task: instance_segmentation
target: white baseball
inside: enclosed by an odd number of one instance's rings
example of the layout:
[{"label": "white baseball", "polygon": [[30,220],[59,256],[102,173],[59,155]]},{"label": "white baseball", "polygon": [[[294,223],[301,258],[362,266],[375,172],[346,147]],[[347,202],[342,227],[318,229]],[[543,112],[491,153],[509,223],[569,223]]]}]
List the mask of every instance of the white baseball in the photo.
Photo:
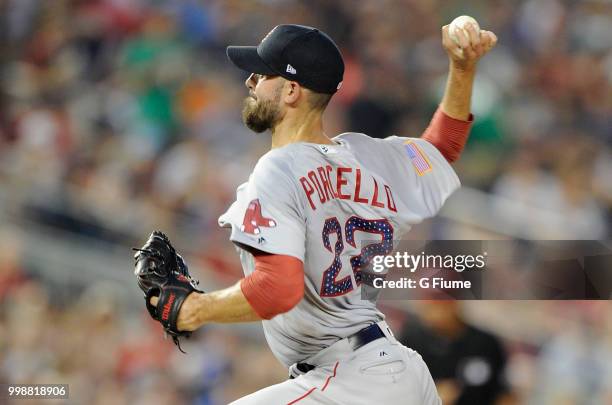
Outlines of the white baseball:
[{"label": "white baseball", "polygon": [[465,35],[469,37],[468,31],[466,30],[467,24],[473,24],[476,29],[476,32],[480,32],[480,28],[478,23],[472,16],[463,15],[456,18],[450,23],[448,32],[450,37],[455,43],[459,45],[459,40],[456,34],[458,30],[463,30]]}]

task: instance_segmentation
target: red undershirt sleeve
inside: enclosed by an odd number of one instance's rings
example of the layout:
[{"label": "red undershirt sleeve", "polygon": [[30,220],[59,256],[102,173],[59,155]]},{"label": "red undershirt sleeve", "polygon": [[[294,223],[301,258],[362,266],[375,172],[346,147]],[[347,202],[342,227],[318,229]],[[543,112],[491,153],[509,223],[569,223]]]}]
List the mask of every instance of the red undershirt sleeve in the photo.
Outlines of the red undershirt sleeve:
[{"label": "red undershirt sleeve", "polygon": [[253,273],[243,279],[240,284],[241,289],[247,300],[257,314],[263,319],[270,319],[277,315],[287,312],[300,302],[304,294],[304,273],[302,261],[292,256],[259,253],[254,255],[255,269]]},{"label": "red undershirt sleeve", "polygon": [[456,119],[449,116],[438,107],[428,127],[423,134],[421,138],[426,140],[436,147],[448,162],[452,163],[458,159],[466,144],[473,121],[473,116],[471,113],[467,121]]}]

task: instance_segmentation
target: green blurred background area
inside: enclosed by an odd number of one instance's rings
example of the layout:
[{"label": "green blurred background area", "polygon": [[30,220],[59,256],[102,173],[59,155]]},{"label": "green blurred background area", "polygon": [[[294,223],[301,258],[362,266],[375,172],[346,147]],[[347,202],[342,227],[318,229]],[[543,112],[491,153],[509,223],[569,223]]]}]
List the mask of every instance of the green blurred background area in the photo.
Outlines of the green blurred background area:
[{"label": "green blurred background area", "polygon": [[[231,285],[242,275],[235,249],[217,221],[270,143],[267,134],[251,134],[240,121],[246,75],[227,62],[224,48],[230,44],[255,44],[278,23],[296,23],[317,26],[338,42],[346,62],[345,81],[324,115],[328,135],[355,130],[375,137],[421,135],[442,96],[448,65],[440,40],[440,27],[462,13],[471,15],[500,38],[497,47],[481,61],[473,96],[474,127],[464,155],[455,166],[464,187],[449,199],[439,216],[414,228],[411,239],[609,240],[612,223],[612,5],[608,0],[445,1],[439,0],[259,0],[0,0],[0,383],[70,383],[70,404],[222,404],[286,378],[286,373],[269,352],[259,325],[207,326],[185,345],[189,355],[179,354],[145,312],[132,273],[131,246],[140,246],[152,229],[163,229],[185,255],[191,270],[207,290]],[[497,403],[548,404],[612,404],[612,307],[609,302],[475,302],[456,308],[462,320],[498,338],[506,357],[500,374],[506,383]],[[404,334],[413,323],[427,325],[429,306],[397,301],[382,305],[397,333]],[[453,378],[460,389],[471,381],[458,370]]]}]

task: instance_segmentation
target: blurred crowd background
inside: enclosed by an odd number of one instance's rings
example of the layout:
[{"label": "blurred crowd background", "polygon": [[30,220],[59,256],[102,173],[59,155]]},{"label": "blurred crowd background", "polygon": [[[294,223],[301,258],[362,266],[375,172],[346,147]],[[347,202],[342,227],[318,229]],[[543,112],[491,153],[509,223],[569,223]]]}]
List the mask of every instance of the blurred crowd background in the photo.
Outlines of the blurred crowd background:
[{"label": "blurred crowd background", "polygon": [[[287,374],[268,352],[259,325],[207,327],[187,344],[188,355],[179,354],[145,313],[133,279],[130,246],[140,246],[152,229],[163,229],[187,256],[189,265],[208,289],[232,285],[242,274],[233,246],[216,223],[259,158],[269,147],[268,136],[251,134],[240,121],[245,75],[226,62],[225,47],[229,44],[255,44],[278,23],[298,23],[319,27],[337,41],[346,60],[343,89],[334,97],[325,118],[328,133],[363,132],[375,137],[421,135],[440,99],[449,65],[440,43],[440,27],[462,13],[471,15],[499,36],[499,44],[480,64],[473,100],[474,125],[467,150],[456,167],[464,187],[450,199],[439,217],[414,229],[411,238],[609,240],[612,223],[612,5],[609,0],[446,1],[438,0],[162,0],[0,0],[0,383],[70,383],[70,404],[221,404],[285,378]],[[447,309],[455,318],[441,319],[439,304],[383,303],[395,331],[416,346],[435,335],[440,344],[432,349],[442,364],[456,364],[452,370],[443,370],[439,381],[449,403],[475,403],[461,397],[467,388],[494,390],[478,402],[536,404],[612,404],[612,307],[609,302],[497,302],[468,302]],[[496,351],[496,371],[461,358],[466,337],[457,324],[482,332]],[[500,384],[484,384],[499,374]],[[486,360],[488,355],[476,352],[473,358]]]}]

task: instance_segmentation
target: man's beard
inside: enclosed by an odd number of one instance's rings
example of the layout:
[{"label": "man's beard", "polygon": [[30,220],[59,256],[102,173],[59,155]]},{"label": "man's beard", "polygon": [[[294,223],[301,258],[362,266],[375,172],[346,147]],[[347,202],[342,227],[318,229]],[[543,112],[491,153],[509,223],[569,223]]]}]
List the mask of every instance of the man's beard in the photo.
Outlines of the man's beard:
[{"label": "man's beard", "polygon": [[260,133],[273,128],[279,120],[280,116],[280,111],[278,107],[278,100],[272,100],[258,101],[251,97],[247,97],[244,101],[244,106],[242,112],[242,117],[243,121],[248,128],[257,133]]}]

